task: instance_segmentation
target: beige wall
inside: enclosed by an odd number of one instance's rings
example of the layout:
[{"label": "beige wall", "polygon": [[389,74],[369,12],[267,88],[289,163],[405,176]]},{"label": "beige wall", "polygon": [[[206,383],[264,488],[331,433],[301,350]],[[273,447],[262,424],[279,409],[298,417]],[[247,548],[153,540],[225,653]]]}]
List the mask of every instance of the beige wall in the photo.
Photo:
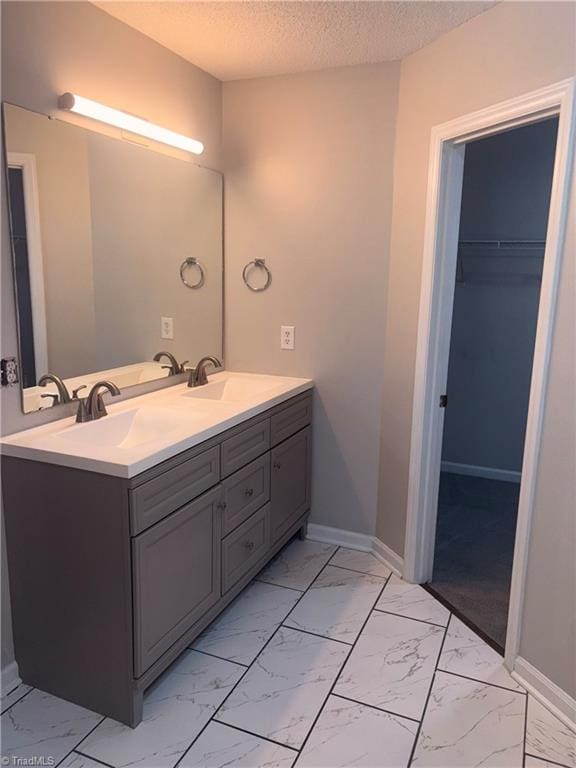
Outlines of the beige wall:
[{"label": "beige wall", "polygon": [[[384,357],[384,376],[379,505],[377,535],[398,553],[403,554],[407,491],[412,403],[430,130],[437,124],[573,75],[575,71],[575,4],[574,3],[502,3],[402,61],[395,160],[394,195]],[[574,486],[569,469],[551,460],[574,431],[574,387],[563,389],[560,382],[567,377],[567,349],[574,346],[574,325],[570,318],[569,283],[574,252],[567,249],[562,277],[563,286],[550,373],[550,391],[558,399],[547,411],[530,561],[529,588],[522,640],[522,654],[556,682],[574,695],[574,683],[567,680],[567,670],[573,669],[573,658],[568,651],[576,646],[573,615],[574,597],[574,542],[558,544],[559,532],[566,534],[567,505],[573,504]],[[554,417],[561,413],[565,415],[560,434],[553,429]],[[558,556],[551,561],[538,556],[558,548]],[[538,592],[532,591],[536,579],[541,579]],[[540,600],[543,591],[555,598]],[[574,200],[571,206],[572,219],[576,217]],[[565,613],[557,609],[558,603],[567,607]],[[554,631],[543,632],[542,627],[554,627]]]},{"label": "beige wall", "polygon": [[[58,94],[70,90],[115,105],[203,141],[206,149],[201,162],[208,167],[221,169],[221,83],[214,78],[88,3],[2,2],[1,7],[2,29],[2,99],[27,108],[48,114],[53,110]],[[11,254],[8,235],[6,207],[2,205],[1,298],[2,355],[18,355],[12,282]],[[1,434],[13,432],[62,416],[62,410],[22,415],[19,388],[3,389],[0,394]],[[2,578],[2,667],[11,661],[10,615],[7,578]],[[2,196],[4,200],[4,175],[2,171]]]},{"label": "beige wall", "polygon": [[[224,135],[226,170],[226,364],[233,369],[312,377],[316,384],[314,436],[312,521],[372,534],[375,524],[382,375],[382,348],[392,181],[393,144],[399,65],[381,64],[224,84]],[[265,257],[274,277],[270,290],[253,294],[241,283],[242,266],[256,257]],[[296,325],[296,350],[280,351],[280,324]]]}]

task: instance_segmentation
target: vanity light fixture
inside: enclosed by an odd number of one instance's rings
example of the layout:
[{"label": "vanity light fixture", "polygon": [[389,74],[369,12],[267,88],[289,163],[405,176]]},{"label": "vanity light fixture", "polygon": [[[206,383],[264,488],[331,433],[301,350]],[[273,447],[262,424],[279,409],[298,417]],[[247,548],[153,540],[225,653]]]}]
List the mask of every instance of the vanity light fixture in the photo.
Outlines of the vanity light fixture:
[{"label": "vanity light fixture", "polygon": [[201,142],[157,125],[138,117],[107,106],[87,98],[71,93],[66,93],[60,96],[58,103],[60,108],[103,122],[121,129],[195,154],[201,154],[205,147]]}]

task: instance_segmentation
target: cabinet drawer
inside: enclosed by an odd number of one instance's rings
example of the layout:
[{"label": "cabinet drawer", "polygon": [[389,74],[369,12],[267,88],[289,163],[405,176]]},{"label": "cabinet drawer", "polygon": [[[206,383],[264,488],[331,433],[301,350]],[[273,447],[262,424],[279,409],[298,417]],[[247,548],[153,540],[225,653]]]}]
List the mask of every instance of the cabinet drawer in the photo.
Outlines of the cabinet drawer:
[{"label": "cabinet drawer", "polygon": [[312,399],[309,395],[293,404],[273,415],[271,419],[271,445],[274,446],[291,436],[312,422]]},{"label": "cabinet drawer", "polygon": [[226,593],[238,581],[255,565],[264,557],[270,546],[270,505],[268,504],[259,511],[255,513],[239,527],[222,541],[222,594]]},{"label": "cabinet drawer", "polygon": [[221,449],[222,476],[226,477],[244,466],[270,449],[270,419],[265,419],[222,442]]},{"label": "cabinet drawer", "polygon": [[218,445],[180,464],[131,491],[130,500],[131,534],[135,535],[145,530],[219,482],[220,459]]},{"label": "cabinet drawer", "polygon": [[220,596],[220,530],[217,504],[220,498],[221,489],[216,487],[132,540],[133,567],[135,676],[140,676],[191,626],[210,608],[216,603]]},{"label": "cabinet drawer", "polygon": [[224,508],[222,526],[222,535],[225,536],[236,528],[269,500],[270,492],[270,457],[268,452],[222,482],[223,492]]}]

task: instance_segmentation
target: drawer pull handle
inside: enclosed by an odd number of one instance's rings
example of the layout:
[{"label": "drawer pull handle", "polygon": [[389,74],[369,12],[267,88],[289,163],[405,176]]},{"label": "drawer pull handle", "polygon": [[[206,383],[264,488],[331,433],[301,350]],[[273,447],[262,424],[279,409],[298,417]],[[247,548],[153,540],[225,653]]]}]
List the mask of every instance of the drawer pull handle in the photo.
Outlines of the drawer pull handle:
[{"label": "drawer pull handle", "polygon": [[276,460],[273,464],[273,468],[277,470],[281,469],[281,463],[277,461]]},{"label": "drawer pull handle", "polygon": [[254,550],[255,544],[253,541],[246,541],[245,544],[246,549],[250,552],[251,552]]},{"label": "drawer pull handle", "polygon": [[244,493],[246,497],[252,497],[254,493],[254,489],[252,488],[246,488]]},{"label": "drawer pull handle", "polygon": [[224,501],[222,501],[217,504],[217,508],[222,511],[226,509],[227,505],[228,504]]}]

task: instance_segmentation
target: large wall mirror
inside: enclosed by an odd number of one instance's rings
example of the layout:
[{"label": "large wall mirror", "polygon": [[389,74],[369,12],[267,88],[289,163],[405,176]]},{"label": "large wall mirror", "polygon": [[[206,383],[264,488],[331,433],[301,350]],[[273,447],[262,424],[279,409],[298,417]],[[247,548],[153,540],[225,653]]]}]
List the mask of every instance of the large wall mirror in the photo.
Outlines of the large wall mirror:
[{"label": "large wall mirror", "polygon": [[122,389],[171,375],[168,358],[153,360],[162,350],[171,353],[180,363],[209,354],[222,358],[223,309],[222,176],[218,173],[144,147],[4,103],[3,109],[9,205],[20,342],[20,368],[24,413],[59,404],[56,387],[37,385],[48,371],[63,378],[69,391],[107,377]]}]

